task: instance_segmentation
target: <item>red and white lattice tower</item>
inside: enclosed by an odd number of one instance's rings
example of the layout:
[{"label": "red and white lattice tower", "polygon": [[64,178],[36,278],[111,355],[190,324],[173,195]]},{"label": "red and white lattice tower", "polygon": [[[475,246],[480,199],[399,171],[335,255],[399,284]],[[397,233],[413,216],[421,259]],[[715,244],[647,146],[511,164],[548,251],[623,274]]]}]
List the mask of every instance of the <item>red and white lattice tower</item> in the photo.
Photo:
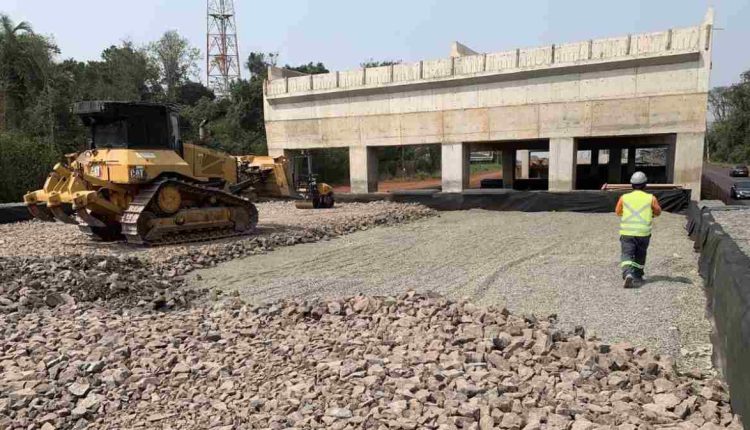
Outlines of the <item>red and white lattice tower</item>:
[{"label": "red and white lattice tower", "polygon": [[235,13],[233,0],[207,0],[207,55],[206,59],[207,85],[219,98],[228,95],[231,82],[240,78],[241,67],[235,20]]}]

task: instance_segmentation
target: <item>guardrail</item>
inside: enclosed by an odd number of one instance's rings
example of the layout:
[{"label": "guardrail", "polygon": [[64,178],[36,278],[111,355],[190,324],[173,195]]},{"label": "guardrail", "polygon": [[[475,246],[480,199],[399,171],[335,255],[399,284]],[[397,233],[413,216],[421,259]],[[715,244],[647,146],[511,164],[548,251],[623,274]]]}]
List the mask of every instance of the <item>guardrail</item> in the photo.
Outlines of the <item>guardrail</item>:
[{"label": "guardrail", "polygon": [[561,65],[656,56],[675,53],[696,52],[709,47],[710,25],[705,25],[655,32],[600,39],[491,53],[446,58],[385,66],[333,72],[321,74],[279,78],[265,82],[266,96],[274,96],[295,93],[378,86],[396,83],[406,83],[480,74],[488,74]]}]

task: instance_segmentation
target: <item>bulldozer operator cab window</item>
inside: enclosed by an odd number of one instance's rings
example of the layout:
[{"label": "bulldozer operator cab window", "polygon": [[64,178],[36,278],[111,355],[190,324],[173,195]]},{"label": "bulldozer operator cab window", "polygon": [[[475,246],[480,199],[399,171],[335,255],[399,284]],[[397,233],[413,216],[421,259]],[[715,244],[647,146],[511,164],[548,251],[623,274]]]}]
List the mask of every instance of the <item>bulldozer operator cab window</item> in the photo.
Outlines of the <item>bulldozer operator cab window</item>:
[{"label": "bulldozer operator cab window", "polygon": [[92,148],[167,148],[171,147],[170,141],[173,137],[170,132],[168,123],[164,116],[151,117],[141,116],[130,116],[128,117],[117,117],[111,118],[105,117],[95,118],[91,123],[91,138]]}]

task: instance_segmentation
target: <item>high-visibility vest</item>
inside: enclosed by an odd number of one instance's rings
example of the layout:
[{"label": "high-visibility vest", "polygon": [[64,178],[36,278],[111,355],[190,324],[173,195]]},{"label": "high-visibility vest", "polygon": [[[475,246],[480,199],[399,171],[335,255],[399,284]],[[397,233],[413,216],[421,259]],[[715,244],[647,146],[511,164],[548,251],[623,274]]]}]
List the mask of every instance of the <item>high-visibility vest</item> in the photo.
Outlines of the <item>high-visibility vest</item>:
[{"label": "high-visibility vest", "polygon": [[645,237],[651,235],[652,221],[653,217],[652,208],[653,195],[640,190],[636,190],[622,196],[623,208],[620,226],[620,235],[629,236]]}]

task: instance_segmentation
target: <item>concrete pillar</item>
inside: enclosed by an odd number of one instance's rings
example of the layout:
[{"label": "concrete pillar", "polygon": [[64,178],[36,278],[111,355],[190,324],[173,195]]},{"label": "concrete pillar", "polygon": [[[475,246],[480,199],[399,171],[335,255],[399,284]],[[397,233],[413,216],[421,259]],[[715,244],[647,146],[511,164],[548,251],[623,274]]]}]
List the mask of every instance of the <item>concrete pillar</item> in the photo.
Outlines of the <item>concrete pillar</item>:
[{"label": "concrete pillar", "polygon": [[700,199],[701,178],[702,172],[704,144],[704,133],[678,133],[676,136],[676,141],[674,145],[674,183],[683,185],[687,188],[691,190],[691,199],[696,201]]},{"label": "concrete pillar", "polygon": [[675,149],[676,135],[672,135],[671,140],[668,144],[667,149],[666,165],[667,175],[667,183],[671,184],[675,183],[674,176],[674,171]]},{"label": "concrete pillar", "polygon": [[570,137],[565,137],[561,138],[551,138],[549,144],[549,191],[571,191],[575,188],[576,158],[576,142],[574,138]]},{"label": "concrete pillar", "polygon": [[377,191],[378,167],[376,148],[372,147],[353,146],[349,148],[350,174],[351,193],[368,193]]},{"label": "concrete pillar", "polygon": [[272,157],[286,156],[287,158],[291,158],[291,152],[292,151],[279,148],[268,148],[268,155]]},{"label": "concrete pillar", "polygon": [[451,193],[460,192],[469,187],[470,168],[469,157],[470,153],[468,145],[460,142],[453,142],[449,143],[443,143],[441,146],[442,192]]},{"label": "concrete pillar", "polygon": [[513,183],[515,178],[516,162],[515,158],[516,154],[516,150],[507,149],[502,150],[502,171],[503,187],[507,189],[513,189]]},{"label": "concrete pillar", "polygon": [[622,183],[621,170],[622,172],[621,165],[622,149],[619,147],[609,148],[608,174],[608,178],[607,182],[613,184],[617,184]]},{"label": "concrete pillar", "polygon": [[521,163],[521,168],[520,179],[529,179],[530,150],[519,150],[515,153],[517,158]]},{"label": "concrete pillar", "polygon": [[[632,175],[636,170],[636,148],[634,147],[630,147],[629,149],[628,147],[627,170],[629,175]],[[629,178],[624,178],[625,180],[629,180]]]}]

